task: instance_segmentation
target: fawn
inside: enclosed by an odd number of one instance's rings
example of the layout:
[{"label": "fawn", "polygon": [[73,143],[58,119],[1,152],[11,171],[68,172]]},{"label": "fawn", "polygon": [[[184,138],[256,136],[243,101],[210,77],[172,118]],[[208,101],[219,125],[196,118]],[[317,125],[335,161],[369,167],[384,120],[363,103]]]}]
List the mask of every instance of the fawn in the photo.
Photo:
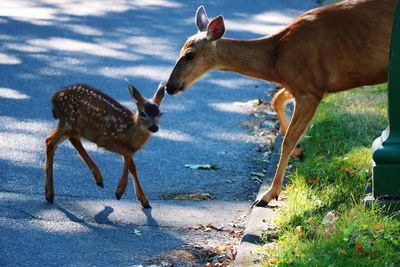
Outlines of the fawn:
[{"label": "fawn", "polygon": [[[274,95],[272,102],[277,114],[284,137],[280,158],[272,184],[253,205],[265,206],[273,199],[277,199],[281,190],[283,179],[290,155],[302,156],[302,150],[296,146],[299,139],[306,129],[324,95],[349,89],[360,86],[387,82],[387,74],[391,32],[397,0],[351,0],[314,9],[301,15],[283,30],[270,36],[252,40],[242,40],[222,38],[225,31],[224,18],[219,16],[210,21],[202,5],[196,11],[195,22],[198,28],[198,33],[188,38],[181,51],[178,59],[167,83],[167,92],[172,95],[183,91],[208,71],[215,69],[226,71],[233,71],[248,76],[277,83],[283,88]],[[294,99],[295,107],[290,123],[285,116],[285,107],[287,102]]]},{"label": "fawn", "polygon": [[137,110],[135,114],[104,93],[88,85],[78,84],[63,88],[54,93],[52,100],[53,116],[59,120],[57,129],[52,132],[46,139],[45,190],[45,199],[52,204],[54,199],[53,176],[53,165],[54,155],[58,145],[68,139],[91,171],[98,186],[103,187],[103,179],[99,169],[90,157],[82,145],[80,139],[84,138],[107,150],[121,155],[124,160],[123,171],[115,194],[118,201],[125,191],[128,181],[128,169],[132,176],[137,198],[144,208],[151,208],[137,177],[136,168],[132,155],[137,151],[149,140],[151,133],[157,132],[161,113],[159,109],[160,104],[164,97],[165,85],[161,82],[152,99],[145,99],[137,89],[127,81],[129,93],[137,105]]}]

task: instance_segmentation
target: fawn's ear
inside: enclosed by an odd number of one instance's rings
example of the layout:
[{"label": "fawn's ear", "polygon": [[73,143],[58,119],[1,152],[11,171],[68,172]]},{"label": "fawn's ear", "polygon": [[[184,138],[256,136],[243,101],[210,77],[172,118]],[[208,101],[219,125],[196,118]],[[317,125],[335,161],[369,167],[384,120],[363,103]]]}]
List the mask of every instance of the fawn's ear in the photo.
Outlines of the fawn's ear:
[{"label": "fawn's ear", "polygon": [[214,41],[219,39],[224,35],[225,29],[224,21],[223,16],[219,16],[215,18],[210,22],[209,23],[207,29],[207,39],[211,41]]},{"label": "fawn's ear", "polygon": [[128,85],[128,90],[131,96],[136,103],[144,105],[145,101],[144,99],[138,90],[126,79],[126,81]]},{"label": "fawn's ear", "polygon": [[200,32],[208,30],[207,29],[207,25],[208,27],[209,20],[206,13],[204,6],[200,5],[198,9],[197,9],[195,18],[195,22]]},{"label": "fawn's ear", "polygon": [[160,104],[164,97],[165,91],[165,86],[164,82],[160,82],[160,83],[157,90],[152,98],[152,99],[157,105],[161,105]]}]

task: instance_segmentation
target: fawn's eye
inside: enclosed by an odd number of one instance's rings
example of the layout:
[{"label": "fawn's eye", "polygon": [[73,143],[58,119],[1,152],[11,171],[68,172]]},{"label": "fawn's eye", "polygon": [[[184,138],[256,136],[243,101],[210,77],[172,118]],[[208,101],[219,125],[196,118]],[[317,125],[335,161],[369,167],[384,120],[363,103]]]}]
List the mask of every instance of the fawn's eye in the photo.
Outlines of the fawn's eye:
[{"label": "fawn's eye", "polygon": [[191,60],[195,57],[195,53],[191,51],[187,53],[186,52],[185,59],[187,60]]},{"label": "fawn's eye", "polygon": [[147,117],[145,112],[141,112],[143,111],[139,112],[139,116],[142,118],[146,118]]}]

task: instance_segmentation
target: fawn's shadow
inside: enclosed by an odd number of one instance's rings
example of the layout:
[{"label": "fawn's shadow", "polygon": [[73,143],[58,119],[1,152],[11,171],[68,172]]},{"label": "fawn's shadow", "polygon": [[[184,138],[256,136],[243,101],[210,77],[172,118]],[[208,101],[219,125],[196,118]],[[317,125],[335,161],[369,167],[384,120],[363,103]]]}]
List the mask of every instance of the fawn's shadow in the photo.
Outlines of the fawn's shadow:
[{"label": "fawn's shadow", "polygon": [[113,208],[109,206],[105,206],[103,210],[98,213],[94,218],[95,222],[99,224],[112,224],[112,222],[108,217],[114,210]]},{"label": "fawn's shadow", "polygon": [[152,215],[152,209],[142,209],[143,212],[146,216],[147,222],[147,226],[154,227],[158,227],[159,225]]}]

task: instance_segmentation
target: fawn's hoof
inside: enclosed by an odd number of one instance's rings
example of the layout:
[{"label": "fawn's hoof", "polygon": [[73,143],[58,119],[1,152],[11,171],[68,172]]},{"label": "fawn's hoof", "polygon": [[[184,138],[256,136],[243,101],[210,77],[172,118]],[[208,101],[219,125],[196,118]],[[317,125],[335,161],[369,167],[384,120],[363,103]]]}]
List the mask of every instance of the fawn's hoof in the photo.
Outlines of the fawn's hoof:
[{"label": "fawn's hoof", "polygon": [[103,181],[99,182],[96,182],[96,183],[99,187],[104,188],[104,186]]},{"label": "fawn's hoof", "polygon": [[151,209],[152,208],[148,202],[147,202],[143,204],[142,202],[142,207],[145,209]]},{"label": "fawn's hoof", "polygon": [[122,195],[121,193],[116,192],[115,195],[117,200],[120,200]]},{"label": "fawn's hoof", "polygon": [[256,200],[252,205],[252,209],[254,206],[259,207],[266,207],[268,204],[268,202],[263,200],[264,199],[259,199],[261,200]]},{"label": "fawn's hoof", "polygon": [[46,197],[46,200],[49,204],[53,204],[54,200],[54,196],[49,196],[51,197]]}]

